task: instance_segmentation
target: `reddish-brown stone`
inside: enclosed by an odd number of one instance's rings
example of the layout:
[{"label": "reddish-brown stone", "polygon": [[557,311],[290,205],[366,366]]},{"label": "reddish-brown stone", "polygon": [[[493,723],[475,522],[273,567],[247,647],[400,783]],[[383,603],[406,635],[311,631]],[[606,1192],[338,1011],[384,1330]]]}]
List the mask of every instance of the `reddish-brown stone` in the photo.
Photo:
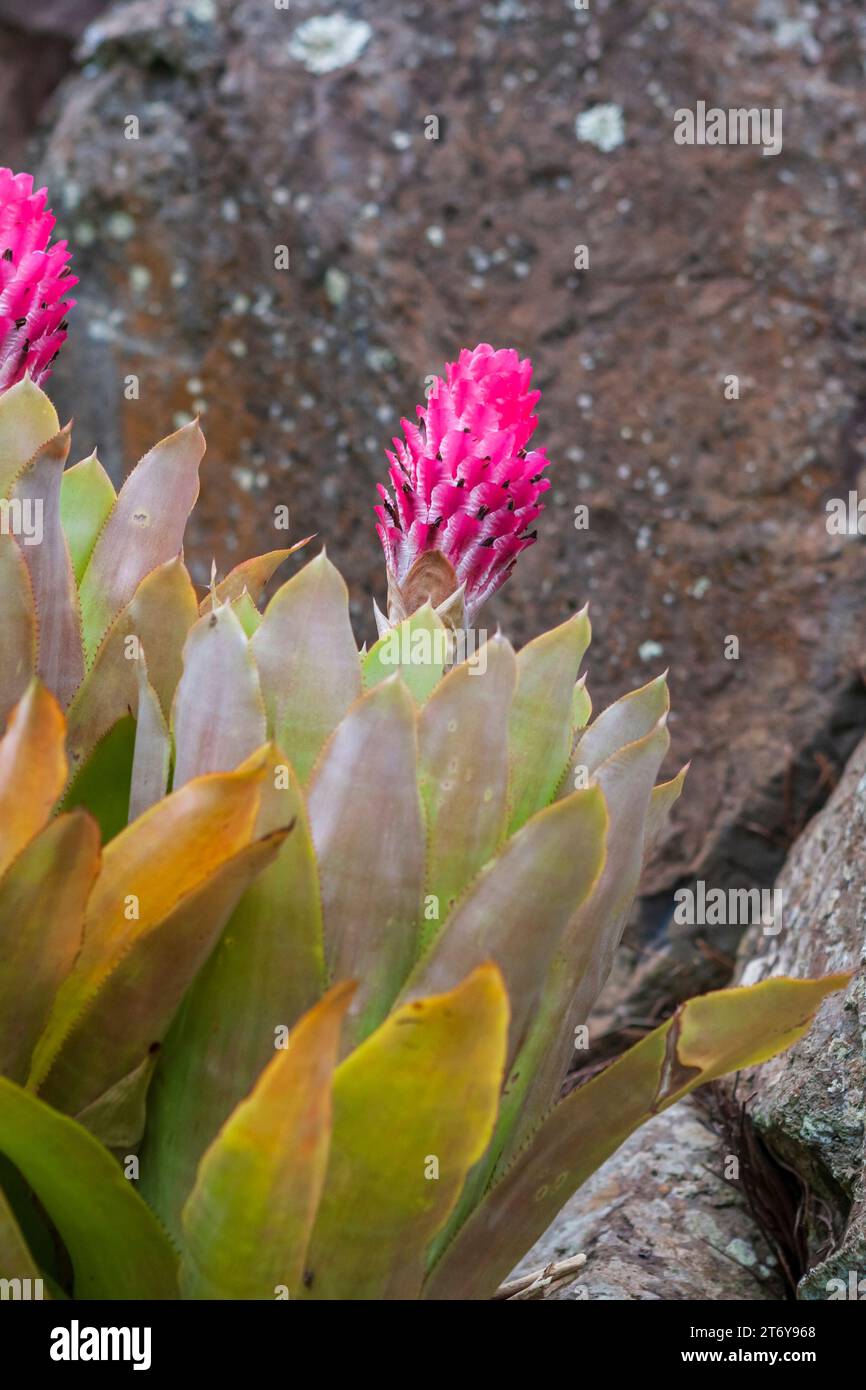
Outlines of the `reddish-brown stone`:
[{"label": "reddish-brown stone", "polygon": [[[293,34],[318,8],[299,2],[284,11],[256,0],[141,0],[112,8],[84,37],[81,73],[63,86],[41,167],[76,250],[80,305],[55,385],[62,407],[76,415],[79,453],[97,444],[115,478],[179,417],[201,409],[210,447],[189,554],[199,579],[273,543],[272,507],[290,504],[294,537],[317,530],[351,584],[359,638],[371,635],[370,596],[386,594],[371,508],[389,434],[422,396],[424,378],[467,343],[512,344],[533,357],[543,396],[538,441],[550,447],[553,486],[535,545],[486,615],[520,640],[591,600],[590,686],[597,705],[671,666],[673,760],[694,759],[686,791],[646,886],[659,895],[695,871],[719,885],[770,881],[819,778],[818,753],[837,765],[866,721],[858,664],[863,645],[866,545],[827,535],[824,503],[858,485],[866,468],[864,194],[864,17],[844,0],[828,0],[810,20],[781,0],[689,0],[674,7],[596,0],[587,13],[557,0],[346,5],[372,31],[359,56],[339,70],[316,76],[293,55]],[[783,109],[784,150],[773,158],[754,148],[675,145],[674,110],[697,103]],[[598,102],[621,106],[625,141],[607,152],[576,138],[575,118]],[[723,969],[689,943],[683,990]],[[739,376],[740,400],[724,400],[723,378]],[[589,531],[574,529],[574,506],[589,505]],[[140,400],[124,400],[126,375],[140,377]],[[740,660],[724,659],[725,636],[739,637]],[[139,116],[140,140],[124,139],[126,116]],[[574,269],[576,246],[589,246],[590,269]],[[273,268],[278,245],[289,247],[290,270]],[[439,116],[439,140],[424,139],[429,115]]]}]

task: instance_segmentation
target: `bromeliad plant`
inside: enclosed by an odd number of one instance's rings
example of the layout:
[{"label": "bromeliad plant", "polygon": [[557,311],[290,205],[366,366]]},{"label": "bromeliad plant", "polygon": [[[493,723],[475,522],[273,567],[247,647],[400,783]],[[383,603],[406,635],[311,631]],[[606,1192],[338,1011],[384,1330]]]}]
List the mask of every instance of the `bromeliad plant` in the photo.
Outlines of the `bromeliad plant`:
[{"label": "bromeliad plant", "polygon": [[[322,551],[259,608],[260,591],[289,550],[242,563],[198,602],[182,558],[183,527],[196,498],[204,440],[193,424],[157,444],[116,492],[95,455],[65,470],[70,434],[26,372],[0,398],[0,489],[7,521],[39,504],[39,544],[5,526],[0,537],[0,712],[9,718],[0,768],[0,1277],[44,1277],[55,1296],[122,1298],[488,1298],[580,1183],[644,1120],[711,1078],[764,1059],[801,1036],[822,999],[845,979],[784,980],[698,997],[587,1084],[558,1100],[576,1036],[604,982],[647,855],[682,787],[683,776],[654,785],[668,746],[666,682],[659,677],[594,718],[579,669],[591,634],[585,610],[517,651],[497,633],[470,660],[448,664],[449,649],[531,540],[548,461],[528,444],[535,426],[529,364],[484,346],[461,356],[396,445],[379,515],[390,595],[375,646],[357,651],[345,584]],[[17,226],[6,216],[0,234],[15,251]]]}]

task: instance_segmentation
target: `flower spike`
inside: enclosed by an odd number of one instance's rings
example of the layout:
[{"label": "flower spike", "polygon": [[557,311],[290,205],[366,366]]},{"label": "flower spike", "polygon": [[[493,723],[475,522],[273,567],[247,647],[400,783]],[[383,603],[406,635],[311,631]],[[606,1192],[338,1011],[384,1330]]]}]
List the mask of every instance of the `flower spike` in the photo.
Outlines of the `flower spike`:
[{"label": "flower spike", "polygon": [[29,374],[36,385],[42,385],[50,374],[50,367],[66,337],[66,315],[76,302],[65,297],[78,281],[68,268],[70,255],[65,240],[49,245],[56,218],[46,206],[47,192],[44,188],[34,193],[32,176],[25,173],[14,175],[9,168],[0,168],[0,394]]},{"label": "flower spike", "polygon": [[480,607],[507,579],[521,550],[535,542],[535,533],[529,529],[544,507],[539,498],[551,485],[543,475],[549,463],[544,450],[528,447],[538,420],[534,412],[541,393],[531,389],[531,360],[520,360],[515,349],[494,350],[488,343],[460,351],[458,362],[447,365],[445,379],[435,378],[425,407],[417,406],[418,425],[402,420],[404,438],[394,438],[394,450],[389,452],[391,491],[379,484],[378,531],[388,565],[390,622],[398,621],[429,599],[438,606],[464,585],[465,624],[471,626]]}]

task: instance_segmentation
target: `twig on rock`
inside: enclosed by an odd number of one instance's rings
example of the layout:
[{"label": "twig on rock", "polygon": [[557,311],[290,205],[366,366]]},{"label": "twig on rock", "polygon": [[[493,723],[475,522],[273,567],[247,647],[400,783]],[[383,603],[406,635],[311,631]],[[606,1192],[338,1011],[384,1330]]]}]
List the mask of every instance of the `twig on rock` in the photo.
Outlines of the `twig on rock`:
[{"label": "twig on rock", "polygon": [[567,1260],[549,1264],[543,1269],[501,1285],[493,1296],[493,1301],[514,1300],[542,1299],[571,1281],[574,1276],[586,1263],[587,1259],[586,1255],[581,1253]]}]

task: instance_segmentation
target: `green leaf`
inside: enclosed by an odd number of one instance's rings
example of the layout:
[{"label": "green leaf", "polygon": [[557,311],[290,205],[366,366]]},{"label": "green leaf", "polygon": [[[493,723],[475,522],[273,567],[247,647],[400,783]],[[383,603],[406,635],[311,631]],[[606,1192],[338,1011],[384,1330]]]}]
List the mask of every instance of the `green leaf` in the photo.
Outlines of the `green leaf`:
[{"label": "green leaf", "polygon": [[361,691],[360,664],[348,614],[348,593],[344,582],[323,551],[280,588],[268,606],[250,645],[259,670],[271,738],[283,749],[302,782],[306,783],[323,745]]},{"label": "green leaf", "polygon": [[350,1010],[349,1031],[353,1039],[365,1035],[383,1019],[416,958],[424,866],[424,836],[416,778],[416,738],[414,705],[403,683],[396,677],[380,684],[357,701],[331,737],[314,772],[308,795],[310,823],[320,874],[327,965],[332,980],[356,979],[361,983]]},{"label": "green leaf", "polygon": [[590,640],[591,629],[586,608],[563,624],[541,635],[518,653],[518,679],[509,722],[509,740],[511,751],[511,801],[510,834],[521,827],[533,814],[551,801],[561,780],[572,750],[574,690],[580,664]]},{"label": "green leaf", "polygon": [[189,632],[184,650],[184,669],[175,694],[172,714],[175,748],[174,789],[178,788],[193,777],[206,773],[232,770],[266,742],[266,718],[257,671],[245,633],[228,602],[198,619]]},{"label": "green leaf", "polygon": [[33,1258],[42,1273],[50,1279],[52,1295],[66,1297],[65,1289],[71,1287],[72,1267],[60,1238],[34,1192],[17,1168],[4,1153],[0,1150],[0,1189]]},{"label": "green leaf", "polygon": [[116,723],[94,748],[86,761],[76,774],[63,800],[63,809],[69,811],[79,806],[89,811],[99,825],[101,841],[105,844],[114,839],[127,825],[130,801],[136,736],[136,723],[130,713]]},{"label": "green leaf", "polygon": [[705,1082],[760,1062],[786,1049],[807,1031],[813,1015],[825,997],[848,982],[849,975],[831,975],[822,980],[772,979],[751,987],[720,991],[688,1001],[666,1022],[555,1107],[497,1185],[488,1194],[430,1274],[423,1294],[430,1299],[487,1299],[551,1223],[568,1198],[641,1124]]},{"label": "green leaf", "polygon": [[331,1084],[339,1048],[341,1023],[354,987],[349,982],[337,986],[294,1027],[286,1049],[275,1051],[248,1098],[237,1106],[203,1157],[193,1192],[183,1211],[185,1253],[181,1269],[181,1285],[186,1298],[272,1299],[282,1285],[293,1298],[301,1291],[305,1256],[325,1178],[331,1130]]},{"label": "green leaf", "polygon": [[7,497],[13,481],[38,450],[56,435],[60,428],[57,414],[49,398],[26,376],[0,395],[0,497]]},{"label": "green leaf", "polygon": [[572,712],[572,724],[575,735],[583,731],[591,718],[592,710],[592,701],[586,686],[586,676],[584,675],[574,685]]},{"label": "green leaf", "polygon": [[116,500],[114,486],[94,451],[91,455],[63,473],[61,481],[60,502],[60,518],[69,549],[76,582],[80,583],[99,534]]},{"label": "green leaf", "polygon": [[26,1078],[33,1049],[46,1020],[57,991],[70,970],[81,945],[85,905],[99,866],[99,837],[96,825],[85,813],[78,811],[51,822],[23,851],[0,882],[0,1072],[21,1083]]},{"label": "green leaf", "polygon": [[469,1168],[482,1156],[494,1126],[508,1031],[508,1000],[499,972],[490,964],[480,967],[450,993],[416,1001],[396,1011],[340,1065],[334,1076],[332,1139],[326,1181],[306,1259],[306,1274],[298,1297],[317,1299],[385,1300],[418,1298],[427,1247],[452,1210]]},{"label": "green leaf", "polygon": [[0,1078],[0,1150],[16,1165],[36,1193],[60,1233],[73,1262],[75,1275],[74,1294],[79,1299],[172,1299],[177,1296],[176,1257],[162,1229],[108,1152],[74,1120],[62,1115],[9,1080]]},{"label": "green leaf", "polygon": [[261,624],[262,616],[248,592],[231,601],[231,606],[243,629],[248,639],[250,640]]},{"label": "green leaf", "polygon": [[448,654],[448,634],[442,622],[428,601],[406,619],[381,637],[363,657],[362,668],[364,687],[368,689],[397,673],[403,680],[418,706],[423,705],[441,679]]},{"label": "green leaf", "polygon": [[21,540],[21,548],[31,583],[38,623],[37,672],[65,709],[85,673],[77,590],[68,548],[60,520],[60,490],[63,468],[69,451],[71,426],[67,426],[39,449],[12,485],[12,496],[23,503],[30,501],[41,505],[41,532],[37,543],[30,544],[25,536]]},{"label": "green leaf", "polygon": [[290,1028],[320,997],[326,985],[317,869],[300,785],[278,750],[274,751],[265,781],[257,832],[260,836],[280,827],[293,827],[273,863],[257,876],[237,906],[216,947],[186,995],[164,1043],[148,1104],[148,1125],[142,1152],[142,1191],[173,1233],[179,1234],[180,1210],[192,1186],[200,1157],[236,1104],[247,1094],[273,1054],[276,1028]]},{"label": "green leaf", "polygon": [[199,484],[198,470],[205,450],[204,438],[197,423],[191,423],[160,442],[140,460],[127,479],[95,545],[80,586],[81,612],[86,654],[90,661],[115,618],[131,601],[142,580],[156,568],[178,556],[182,549],[186,522],[198,496]]},{"label": "green leaf", "polygon": [[0,729],[4,725],[14,705],[23,695],[36,670],[36,613],[29,573],[20,549],[13,536],[0,533],[0,591],[3,603],[2,621],[0,625]]},{"label": "green leaf", "polygon": [[39,1267],[32,1255],[10,1205],[0,1188],[0,1278],[10,1281],[21,1280],[35,1281],[43,1278]]}]

